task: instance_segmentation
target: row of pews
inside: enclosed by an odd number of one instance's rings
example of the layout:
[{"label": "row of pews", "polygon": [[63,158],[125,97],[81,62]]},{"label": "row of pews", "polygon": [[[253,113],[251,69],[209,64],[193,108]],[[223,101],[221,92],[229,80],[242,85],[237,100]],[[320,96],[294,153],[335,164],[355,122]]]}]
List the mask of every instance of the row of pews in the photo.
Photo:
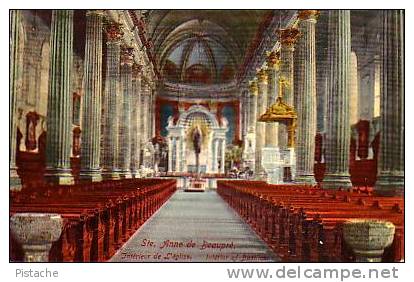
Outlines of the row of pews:
[{"label": "row of pews", "polygon": [[[88,262],[105,261],[112,257],[115,253],[148,218],[162,206],[176,190],[176,181],[171,179],[125,179],[121,180],[110,180],[97,183],[79,184],[71,186],[54,186],[32,189],[28,189],[11,193],[11,199],[10,216],[16,213],[52,213],[60,214],[63,219],[63,229],[58,241],[54,242],[49,253],[49,261],[66,262]],[[23,260],[23,251],[11,235],[11,261],[19,261]]]},{"label": "row of pews", "polygon": [[374,196],[370,189],[330,190],[324,190],[316,187],[301,185],[273,185],[260,181],[234,181],[222,180],[217,182],[217,190],[219,194],[255,231],[283,261],[294,262],[351,262],[356,260],[351,248],[345,243],[342,226],[344,222],[353,219],[377,219],[392,222],[395,226],[395,233],[392,245],[385,250],[381,261],[393,262],[404,260],[404,199],[400,197],[386,197]]}]

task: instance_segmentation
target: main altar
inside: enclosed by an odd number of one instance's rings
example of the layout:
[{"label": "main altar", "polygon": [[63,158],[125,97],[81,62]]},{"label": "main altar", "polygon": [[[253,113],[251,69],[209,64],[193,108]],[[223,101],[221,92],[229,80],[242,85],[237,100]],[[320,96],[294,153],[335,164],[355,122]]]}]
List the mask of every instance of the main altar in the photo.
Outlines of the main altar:
[{"label": "main altar", "polygon": [[[225,168],[226,133],[228,129],[228,125],[227,121],[223,116],[219,121],[214,113],[202,105],[194,105],[186,110],[180,109],[179,116],[176,120],[171,116],[168,121],[167,131],[168,153],[168,174],[173,175],[186,175],[197,179],[202,174],[224,174]],[[183,179],[183,186],[188,186],[191,182],[187,179]]]}]

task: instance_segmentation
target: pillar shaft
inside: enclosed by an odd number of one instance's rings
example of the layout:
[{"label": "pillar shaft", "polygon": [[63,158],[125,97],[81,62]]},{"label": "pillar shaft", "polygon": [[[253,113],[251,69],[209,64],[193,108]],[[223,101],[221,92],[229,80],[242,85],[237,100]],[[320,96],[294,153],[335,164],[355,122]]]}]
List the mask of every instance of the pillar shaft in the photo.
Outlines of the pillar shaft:
[{"label": "pillar shaft", "polygon": [[21,187],[21,182],[19,176],[17,175],[16,158],[16,146],[17,124],[17,98],[21,88],[22,66],[20,63],[21,54],[19,46],[20,39],[21,33],[20,35],[21,15],[21,10],[11,10],[10,13],[10,92],[9,115],[10,148],[9,156],[10,154],[10,190],[19,190]]},{"label": "pillar shaft", "polygon": [[254,80],[250,86],[250,92],[249,90],[250,96],[250,101],[248,127],[248,132],[253,133],[254,133],[256,129],[257,111],[257,95],[258,93],[257,84]]},{"label": "pillar shaft", "polygon": [[73,10],[53,10],[51,22],[51,50],[49,80],[47,131],[46,162],[46,170],[45,177],[48,182],[59,184],[73,184],[74,180],[71,172],[70,157],[72,110],[71,77],[73,53]]},{"label": "pillar shaft", "polygon": [[268,78],[266,73],[263,68],[258,74],[258,87],[257,104],[256,127],[256,135],[255,158],[255,171],[256,175],[260,174],[264,172],[262,165],[262,149],[265,144],[266,128],[266,124],[258,121],[258,120],[263,113],[265,113],[267,106],[267,82]]},{"label": "pillar shaft", "polygon": [[145,145],[148,141],[148,117],[149,97],[149,87],[147,82],[143,84],[142,101],[142,110],[143,108],[142,117],[142,135],[143,137],[141,141],[145,148]]},{"label": "pillar shaft", "polygon": [[318,12],[310,10],[311,11],[300,11],[299,16],[302,20],[300,24],[301,37],[299,41],[297,50],[299,58],[298,59],[299,66],[297,74],[298,74],[297,80],[298,84],[297,95],[297,107],[298,118],[296,160],[296,182],[301,182],[311,184],[315,184],[314,174],[314,170],[315,139],[317,122],[316,117],[316,56],[315,43],[315,29],[316,19]]},{"label": "pillar shaft", "polygon": [[[267,60],[268,72],[268,79],[267,102],[267,108],[269,108],[272,104],[276,102],[276,99],[278,95],[278,83],[277,81],[279,69],[279,60],[278,55],[273,51],[269,56]],[[265,147],[276,148],[278,145],[278,123],[266,123]]]},{"label": "pillar shaft", "polygon": [[121,72],[122,94],[122,103],[119,127],[120,125],[119,140],[119,144],[120,148],[119,155],[120,174],[121,178],[131,178],[131,172],[130,168],[131,160],[131,107],[132,85],[132,76],[133,54],[133,48],[126,47],[121,50]]},{"label": "pillar shaft", "polygon": [[102,74],[102,19],[103,15],[102,11],[88,11],[86,14],[86,32],[84,78],[84,92],[82,106],[82,131],[81,154],[81,165],[80,176],[82,180],[101,181],[100,164],[100,147],[101,125],[101,108]]},{"label": "pillar shaft", "polygon": [[[294,47],[299,33],[296,28],[289,28],[280,30],[280,39],[281,43],[280,56],[280,77],[286,81],[284,88],[283,97],[284,102],[288,104],[289,106],[293,106],[294,98],[293,94],[294,92],[294,58],[293,60]],[[288,146],[288,137],[287,128],[285,124],[280,124],[278,128],[278,139],[279,147],[286,149]]]},{"label": "pillar shaft", "polygon": [[141,111],[140,107],[141,79],[141,65],[134,64],[132,69],[133,73],[132,89],[131,104],[131,172],[133,177],[135,178],[139,177],[139,163],[140,141],[140,123],[139,123]]},{"label": "pillar shaft", "polygon": [[383,21],[383,69],[381,103],[381,130],[380,147],[378,169],[378,177],[376,185],[377,192],[381,194],[399,194],[403,193],[404,185],[404,137],[405,133],[404,106],[404,36],[404,10],[383,10]]},{"label": "pillar shaft", "polygon": [[349,110],[349,69],[351,46],[350,10],[333,10],[329,12],[329,46],[328,44],[330,78],[328,83],[328,101],[326,143],[326,171],[323,183],[324,188],[331,188],[348,187],[352,186],[349,174],[349,159],[350,137]]},{"label": "pillar shaft", "polygon": [[224,137],[222,140],[221,138],[221,164],[220,173],[225,173],[225,155],[226,145],[226,141]]},{"label": "pillar shaft", "polygon": [[106,27],[107,37],[107,52],[106,85],[104,100],[103,135],[103,150],[102,165],[103,171],[102,176],[107,179],[119,179],[118,156],[118,148],[119,122],[118,122],[120,110],[119,99],[120,101],[120,85],[119,81],[120,77],[120,45],[122,34],[119,23],[111,23]]}]

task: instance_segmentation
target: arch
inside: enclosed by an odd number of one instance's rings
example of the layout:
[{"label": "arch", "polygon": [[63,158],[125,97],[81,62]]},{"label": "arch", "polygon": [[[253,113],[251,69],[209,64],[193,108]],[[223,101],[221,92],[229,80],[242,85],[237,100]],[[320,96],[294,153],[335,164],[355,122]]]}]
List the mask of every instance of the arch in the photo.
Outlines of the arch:
[{"label": "arch", "polygon": [[200,114],[200,113],[206,116],[212,127],[219,127],[219,124],[215,115],[211,113],[208,109],[203,106],[199,105],[193,105],[185,112],[181,114],[179,119],[177,122],[177,126],[181,126],[185,127],[190,117],[195,114]]}]

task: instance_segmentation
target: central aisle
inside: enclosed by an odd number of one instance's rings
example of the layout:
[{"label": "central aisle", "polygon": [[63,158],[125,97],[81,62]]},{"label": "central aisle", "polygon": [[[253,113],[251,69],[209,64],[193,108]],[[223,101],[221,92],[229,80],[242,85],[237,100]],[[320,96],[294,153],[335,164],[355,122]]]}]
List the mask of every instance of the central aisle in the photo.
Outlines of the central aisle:
[{"label": "central aisle", "polygon": [[164,206],[147,221],[111,259],[112,262],[208,262],[260,262],[279,261],[267,246],[241,218],[218,195],[215,191],[200,193],[193,193],[177,191]]}]

